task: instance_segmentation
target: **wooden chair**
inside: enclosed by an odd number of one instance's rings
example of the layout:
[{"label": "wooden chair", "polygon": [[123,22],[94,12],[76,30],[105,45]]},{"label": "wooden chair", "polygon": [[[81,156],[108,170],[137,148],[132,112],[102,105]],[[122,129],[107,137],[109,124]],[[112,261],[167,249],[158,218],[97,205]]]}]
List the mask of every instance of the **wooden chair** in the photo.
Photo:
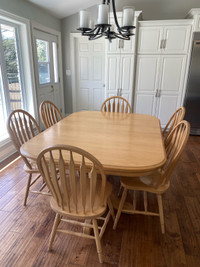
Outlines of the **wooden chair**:
[{"label": "wooden chair", "polygon": [[162,133],[163,135],[164,141],[167,137],[171,132],[176,125],[181,121],[182,121],[185,115],[185,108],[183,107],[181,107],[177,109],[172,116],[165,127]]},{"label": "wooden chair", "polygon": [[[56,213],[55,221],[53,226],[49,244],[49,250],[51,249],[55,236],[56,232],[60,232],[88,238],[95,240],[100,263],[104,262],[103,260],[100,240],[105,230],[111,214],[114,220],[114,211],[109,197],[110,197],[112,190],[111,184],[106,181],[106,176],[104,172],[102,164],[93,156],[87,152],[79,148],[65,145],[56,145],[43,150],[39,155],[37,159],[38,167],[52,195],[51,202],[50,200],[51,207]],[[94,230],[94,236],[83,232],[83,233],[60,229],[58,227],[61,221],[77,225]],[[97,220],[105,221],[101,227],[97,225]],[[107,209],[107,203],[110,209],[104,218],[103,215]],[[81,220],[87,220],[87,222],[81,222]],[[60,177],[59,181],[56,177]]]},{"label": "wooden chair", "polygon": [[[7,123],[7,129],[11,139],[12,140],[15,147],[20,154],[25,163],[24,170],[26,172],[30,175],[29,176],[26,189],[24,202],[24,206],[26,205],[29,192],[40,194],[44,194],[49,195],[48,193],[42,191],[44,188],[46,184],[44,182],[41,187],[38,191],[31,191],[30,188],[40,177],[39,171],[36,165],[36,162],[33,162],[29,160],[20,153],[20,147],[27,141],[38,134],[40,131],[39,127],[35,119],[27,112],[23,110],[19,109],[14,111],[13,111],[8,118]],[[32,175],[37,173],[39,174],[32,182]]]},{"label": "wooden chair", "polygon": [[42,122],[46,129],[50,127],[62,119],[62,116],[59,110],[54,103],[51,102],[47,100],[45,101],[43,101],[40,105],[39,111],[40,113],[40,117]]},{"label": "wooden chair", "polygon": [[131,107],[129,103],[125,98],[118,96],[114,96],[109,98],[104,101],[101,107],[101,111],[110,112],[116,112],[127,113],[131,113]]},{"label": "wooden chair", "polygon": [[[146,177],[122,177],[120,182],[123,189],[124,189],[120,202],[116,217],[114,224],[113,229],[116,229],[117,224],[120,217],[121,212],[132,214],[138,214],[158,216],[160,217],[161,229],[163,235],[165,231],[164,226],[164,219],[162,201],[162,194],[169,188],[170,184],[170,177],[178,161],[187,142],[189,136],[190,130],[190,126],[188,122],[182,121],[174,128],[168,136],[165,141],[167,160],[163,168],[157,171]],[[148,211],[147,192],[156,194],[158,203],[159,212]],[[144,191],[144,210],[136,210],[136,191]],[[134,190],[133,206],[132,204],[130,208],[130,204],[126,207],[125,198],[126,200],[128,190]]]}]

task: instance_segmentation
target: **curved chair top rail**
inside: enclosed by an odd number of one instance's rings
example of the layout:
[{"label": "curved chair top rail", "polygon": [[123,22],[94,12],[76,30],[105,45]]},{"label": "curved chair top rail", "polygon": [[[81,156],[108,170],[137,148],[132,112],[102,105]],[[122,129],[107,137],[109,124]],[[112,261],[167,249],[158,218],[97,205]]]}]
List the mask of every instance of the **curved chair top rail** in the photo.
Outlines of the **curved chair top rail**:
[{"label": "curved chair top rail", "polygon": [[40,117],[42,122],[46,129],[50,127],[62,119],[62,117],[61,113],[56,105],[50,101],[46,100],[40,104],[39,113],[40,111]]},{"label": "curved chair top rail", "polygon": [[170,133],[165,140],[165,145],[167,157],[167,160],[162,170],[163,170],[163,175],[165,182],[164,180],[165,183],[169,181],[171,175],[186,145],[189,137],[190,131],[190,125],[187,121],[183,120],[176,125]]},{"label": "curved chair top rail", "polygon": [[[36,121],[31,114],[30,114],[24,110],[20,109],[17,109],[10,114],[7,121],[7,129],[11,139],[13,142],[15,147],[20,154],[20,147],[26,142],[35,136],[39,133],[40,133],[40,129]],[[23,159],[28,167],[28,168],[32,169],[30,164],[26,158],[22,156]]]},{"label": "curved chair top rail", "polygon": [[177,109],[174,113],[169,120],[162,133],[164,137],[165,140],[167,137],[176,125],[181,121],[182,121],[185,115],[185,108],[183,107],[181,107]]},{"label": "curved chair top rail", "polygon": [[131,108],[130,104],[125,98],[118,96],[112,96],[104,101],[101,107],[101,111],[110,112],[116,112],[127,113],[131,113]]},{"label": "curved chair top rail", "polygon": [[[94,216],[98,208],[104,206],[104,197],[106,185],[106,176],[102,164],[92,155],[84,150],[73,146],[65,145],[54,145],[41,151],[37,159],[38,168],[52,195],[54,204],[56,203],[57,208],[62,211],[75,216]],[[98,178],[96,177],[98,172]]]}]

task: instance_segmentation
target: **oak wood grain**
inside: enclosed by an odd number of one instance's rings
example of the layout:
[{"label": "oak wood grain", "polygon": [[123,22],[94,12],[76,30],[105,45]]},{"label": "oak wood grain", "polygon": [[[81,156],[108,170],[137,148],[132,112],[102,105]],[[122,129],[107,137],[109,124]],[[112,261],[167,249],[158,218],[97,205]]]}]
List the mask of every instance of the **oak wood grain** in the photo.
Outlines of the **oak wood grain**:
[{"label": "oak wood grain", "polygon": [[76,146],[87,151],[96,157],[102,164],[106,173],[110,174],[131,175],[143,172],[147,172],[159,168],[165,163],[166,159],[165,151],[163,143],[159,120],[155,117],[141,114],[131,114],[93,111],[76,112],[72,114],[25,143],[21,148],[21,153],[27,157],[36,160],[37,157],[40,151],[46,147],[58,144],[62,144]]},{"label": "oak wood grain", "polygon": [[[200,224],[200,193],[200,156],[199,152],[200,142],[200,136],[191,136],[180,160],[171,178],[171,185],[169,189],[163,196],[163,204],[165,216],[165,220],[166,234],[162,235],[158,218],[147,216],[122,214],[116,231],[112,231],[113,223],[111,219],[108,224],[102,240],[102,248],[105,261],[104,265],[99,263],[94,240],[81,239],[73,236],[58,234],[55,239],[54,248],[52,252],[48,252],[48,237],[53,224],[54,214],[49,205],[49,197],[46,197],[30,193],[29,200],[29,205],[25,207],[22,204],[26,182],[26,174],[21,175],[24,162],[20,159],[15,162],[11,166],[0,173],[0,193],[3,187],[3,189],[0,199],[0,266],[20,266],[32,267],[49,266],[54,267],[58,266],[69,267],[131,267],[129,266],[139,267],[143,264],[149,263],[148,266],[165,267],[195,267],[200,266],[200,244],[198,236]],[[149,209],[154,210],[157,206],[154,196],[150,194],[148,199]],[[119,177],[109,177],[109,181],[117,186],[116,193],[119,189]],[[143,201],[142,194],[137,194],[137,207],[143,206]],[[78,230],[79,227],[67,223],[66,228],[69,230]],[[34,186],[40,186],[39,183]]]}]

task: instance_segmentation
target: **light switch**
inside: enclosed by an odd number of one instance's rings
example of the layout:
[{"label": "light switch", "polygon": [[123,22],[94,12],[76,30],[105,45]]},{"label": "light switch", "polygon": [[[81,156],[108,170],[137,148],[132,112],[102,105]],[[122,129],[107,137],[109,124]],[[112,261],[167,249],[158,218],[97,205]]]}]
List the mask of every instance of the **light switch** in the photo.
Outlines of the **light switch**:
[{"label": "light switch", "polygon": [[71,70],[66,70],[66,76],[71,76]]}]

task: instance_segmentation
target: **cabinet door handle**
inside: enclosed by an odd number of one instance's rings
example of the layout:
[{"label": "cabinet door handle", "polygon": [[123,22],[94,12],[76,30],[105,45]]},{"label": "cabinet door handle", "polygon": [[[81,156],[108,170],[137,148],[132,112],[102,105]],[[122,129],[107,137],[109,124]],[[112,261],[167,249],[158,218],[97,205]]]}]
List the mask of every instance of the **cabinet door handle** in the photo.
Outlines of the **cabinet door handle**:
[{"label": "cabinet door handle", "polygon": [[164,42],[163,38],[160,43],[160,49],[164,48],[163,47],[163,40]]},{"label": "cabinet door handle", "polygon": [[124,48],[124,40],[121,40],[121,48]]},{"label": "cabinet door handle", "polygon": [[155,97],[158,97],[158,88],[156,91]]},{"label": "cabinet door handle", "polygon": [[161,95],[161,90],[158,90],[158,97],[162,96]]},{"label": "cabinet door handle", "polygon": [[51,93],[54,92],[54,88],[52,84],[51,87],[51,92],[50,90]]},{"label": "cabinet door handle", "polygon": [[165,50],[166,47],[167,39],[165,39],[163,43],[163,47]]},{"label": "cabinet door handle", "polygon": [[119,48],[121,48],[121,41],[123,40],[119,40]]}]

